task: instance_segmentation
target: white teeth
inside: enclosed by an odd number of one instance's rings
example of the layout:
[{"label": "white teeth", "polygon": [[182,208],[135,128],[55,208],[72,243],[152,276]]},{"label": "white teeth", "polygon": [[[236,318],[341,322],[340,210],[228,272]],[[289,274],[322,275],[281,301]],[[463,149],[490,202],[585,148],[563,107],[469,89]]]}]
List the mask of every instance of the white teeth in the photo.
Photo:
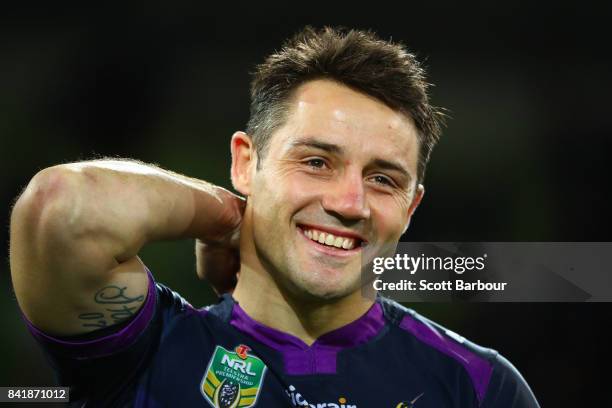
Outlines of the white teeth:
[{"label": "white teeth", "polygon": [[343,243],[342,244],[342,248],[347,249],[349,249],[353,244],[355,242],[350,239],[345,239]]},{"label": "white teeth", "polygon": [[310,240],[316,241],[324,245],[333,246],[337,248],[342,248],[347,250],[355,248],[355,239],[351,238],[341,237],[337,237],[332,234],[321,232],[313,229],[311,230],[305,230],[304,233]]}]

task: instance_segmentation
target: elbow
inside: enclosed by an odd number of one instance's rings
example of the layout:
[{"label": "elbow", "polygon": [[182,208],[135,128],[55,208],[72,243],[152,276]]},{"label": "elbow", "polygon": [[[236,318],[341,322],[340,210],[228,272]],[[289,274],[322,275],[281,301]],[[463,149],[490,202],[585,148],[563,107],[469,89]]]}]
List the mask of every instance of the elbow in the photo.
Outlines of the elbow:
[{"label": "elbow", "polygon": [[81,225],[77,220],[81,218],[82,198],[86,194],[82,180],[82,176],[77,171],[62,165],[47,168],[41,171],[34,176],[16,202],[11,215],[11,228],[18,224],[30,227],[29,229],[39,231],[45,229],[60,228],[65,232],[74,231],[74,226]]}]

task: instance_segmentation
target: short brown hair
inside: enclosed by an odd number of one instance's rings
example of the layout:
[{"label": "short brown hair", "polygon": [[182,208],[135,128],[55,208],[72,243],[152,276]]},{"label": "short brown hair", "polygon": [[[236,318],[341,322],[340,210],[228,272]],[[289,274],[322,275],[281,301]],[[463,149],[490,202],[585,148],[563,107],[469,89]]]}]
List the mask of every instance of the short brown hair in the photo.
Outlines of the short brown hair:
[{"label": "short brown hair", "polygon": [[250,116],[246,132],[251,135],[259,158],[258,167],[265,155],[271,136],[275,130],[284,124],[290,104],[292,93],[297,87],[310,80],[327,78],[348,86],[378,99],[390,107],[412,118],[418,131],[419,145],[418,182],[422,182],[431,152],[439,138],[445,115],[441,109],[430,106],[428,92],[430,84],[426,82],[424,70],[413,54],[409,53],[402,44],[382,40],[371,31],[351,30],[327,27],[318,30],[308,26],[285,42],[281,50],[268,56],[264,62],[256,67],[251,84],[251,97]]}]

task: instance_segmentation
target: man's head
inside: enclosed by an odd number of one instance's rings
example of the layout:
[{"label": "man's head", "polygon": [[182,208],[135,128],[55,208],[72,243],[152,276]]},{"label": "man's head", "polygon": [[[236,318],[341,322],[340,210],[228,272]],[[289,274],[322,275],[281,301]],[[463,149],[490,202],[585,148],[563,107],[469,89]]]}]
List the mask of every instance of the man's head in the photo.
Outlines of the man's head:
[{"label": "man's head", "polygon": [[246,133],[236,132],[232,140],[232,179],[236,189],[249,197],[242,234],[252,245],[240,250],[251,253],[262,268],[269,272],[279,286],[297,296],[319,299],[333,299],[353,293],[360,288],[360,272],[364,254],[374,257],[398,242],[423,194],[422,180],[430,153],[439,136],[442,115],[429,104],[424,73],[412,55],[406,52],[402,46],[379,40],[371,33],[356,31],[340,31],[328,28],[319,31],[307,28],[286,43],[281,51],[270,56],[256,71],[252,86],[251,116]]},{"label": "man's head", "polygon": [[372,32],[326,28],[319,30],[307,27],[285,43],[280,51],[269,56],[254,72],[251,87],[251,112],[246,131],[252,138],[260,160],[264,158],[272,135],[277,128],[283,125],[292,107],[292,95],[301,84],[319,78],[331,79],[377,98],[390,107],[412,118],[418,132],[419,145],[418,182],[423,182],[427,162],[440,134],[443,113],[429,104],[428,90],[430,85],[426,82],[425,73],[416,58],[401,45],[381,40]]}]

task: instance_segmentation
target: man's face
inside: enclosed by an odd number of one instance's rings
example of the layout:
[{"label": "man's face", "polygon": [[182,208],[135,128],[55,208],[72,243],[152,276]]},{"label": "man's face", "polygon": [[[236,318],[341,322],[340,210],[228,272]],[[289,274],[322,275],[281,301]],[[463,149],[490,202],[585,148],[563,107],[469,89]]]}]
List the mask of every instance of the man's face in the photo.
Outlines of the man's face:
[{"label": "man's face", "polygon": [[280,286],[297,296],[318,299],[334,299],[353,293],[361,287],[360,275],[363,257],[379,256],[397,243],[422,195],[422,187],[416,188],[416,177],[418,154],[417,130],[409,118],[393,110],[378,100],[331,81],[318,80],[307,82],[296,90],[291,111],[285,124],[272,135],[268,150],[260,166],[250,177],[247,211],[251,211],[253,240],[258,258]]}]

